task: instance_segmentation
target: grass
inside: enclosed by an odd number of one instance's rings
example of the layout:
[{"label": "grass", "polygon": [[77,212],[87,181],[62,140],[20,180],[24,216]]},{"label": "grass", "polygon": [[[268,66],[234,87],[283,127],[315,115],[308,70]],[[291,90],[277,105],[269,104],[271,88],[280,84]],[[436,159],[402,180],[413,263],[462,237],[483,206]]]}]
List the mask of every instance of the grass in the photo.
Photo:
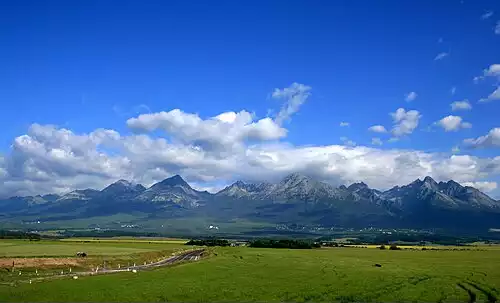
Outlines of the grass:
[{"label": "grass", "polygon": [[[276,301],[373,301],[467,302],[473,299],[487,302],[500,298],[500,256],[497,251],[383,251],[374,249],[344,248],[301,250],[234,248],[214,248],[212,256],[200,261],[148,271],[81,278],[77,280],[66,279],[30,284],[20,284],[16,287],[0,286],[0,301],[92,302],[142,301],[146,302],[163,301]],[[377,262],[383,267],[374,267]]]},{"label": "grass", "polygon": [[56,257],[67,256],[75,256],[76,252],[80,251],[84,251],[90,256],[100,256],[104,255],[108,256],[150,252],[155,251],[173,248],[175,246],[182,246],[182,243],[174,243],[157,241],[150,243],[152,241],[123,241],[95,240],[86,242],[82,241],[39,241],[17,240],[0,240],[0,257],[25,257],[42,256],[47,257],[52,256]]},{"label": "grass", "polygon": [[89,243],[134,243],[145,244],[143,243],[150,244],[177,244],[181,245],[186,243],[189,241],[185,239],[169,238],[155,238],[147,237],[149,238],[126,237],[114,237],[112,238],[71,238],[61,239],[60,242]]},{"label": "grass", "polygon": [[[15,281],[60,275],[61,271],[67,273],[70,269],[75,272],[80,271],[88,271],[100,267],[115,268],[155,261],[166,258],[176,252],[191,248],[184,245],[185,240],[175,239],[169,239],[150,241],[139,239],[66,239],[64,240],[44,240],[40,241],[18,240],[0,240],[0,284],[10,284]],[[84,251],[89,255],[85,258],[78,258],[74,255],[79,251]]]}]

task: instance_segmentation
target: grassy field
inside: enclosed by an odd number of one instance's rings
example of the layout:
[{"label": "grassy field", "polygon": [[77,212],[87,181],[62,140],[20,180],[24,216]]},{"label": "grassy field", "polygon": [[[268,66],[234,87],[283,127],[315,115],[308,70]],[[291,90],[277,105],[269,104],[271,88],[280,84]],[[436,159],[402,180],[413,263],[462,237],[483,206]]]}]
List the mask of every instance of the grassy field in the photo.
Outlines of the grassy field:
[{"label": "grassy field", "polygon": [[[0,286],[0,301],[47,301],[57,302],[70,301],[74,302],[89,301],[111,302],[115,301],[197,301],[344,301],[397,301],[446,302],[493,301],[500,297],[500,255],[495,250],[475,251],[396,251],[354,248],[340,248],[305,250],[229,248],[214,248],[211,256],[201,261],[148,271],[81,278],[77,280],[68,279],[13,286]],[[374,267],[375,262],[383,267]]]},{"label": "grassy field", "polygon": [[108,255],[119,255],[148,252],[168,249],[180,246],[186,241],[179,241],[172,243],[172,241],[151,241],[117,240],[104,239],[100,240],[95,239],[79,240],[68,239],[67,241],[38,241],[16,240],[0,240],[0,257],[19,257],[42,256],[46,257],[53,256],[75,256],[76,252],[81,251],[86,252],[89,256]]},{"label": "grassy field", "polygon": [[[63,273],[93,270],[97,267],[115,268],[155,261],[166,258],[179,251],[191,248],[185,245],[186,240],[174,239],[159,239],[148,241],[141,239],[65,239],[63,240],[44,240],[40,241],[18,240],[0,240],[0,284],[10,284],[16,281],[43,278],[52,278]],[[79,258],[74,255],[80,251],[87,252],[87,258]]]},{"label": "grassy field", "polygon": [[71,238],[61,239],[60,242],[87,243],[122,243],[155,244],[184,244],[189,241],[185,239],[169,238],[154,238],[150,237],[146,238],[130,237],[114,237],[112,238]]}]

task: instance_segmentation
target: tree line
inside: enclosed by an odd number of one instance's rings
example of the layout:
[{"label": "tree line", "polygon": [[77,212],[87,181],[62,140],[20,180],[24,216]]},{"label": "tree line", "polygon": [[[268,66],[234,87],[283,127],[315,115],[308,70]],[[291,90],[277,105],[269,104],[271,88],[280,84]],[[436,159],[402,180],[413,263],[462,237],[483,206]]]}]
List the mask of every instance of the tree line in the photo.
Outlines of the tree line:
[{"label": "tree line", "polygon": [[230,242],[229,241],[224,239],[211,238],[209,239],[192,239],[185,244],[186,245],[205,246],[229,246],[230,244]]},{"label": "tree line", "polygon": [[254,240],[249,243],[249,247],[264,248],[277,248],[300,249],[306,249],[319,248],[320,244],[312,241],[304,240],[293,240],[283,239],[279,240],[263,239],[257,239],[259,240]]},{"label": "tree line", "polygon": [[41,239],[41,236],[38,234],[20,231],[19,231],[0,230],[0,239],[28,239],[33,241],[34,240],[36,241]]}]

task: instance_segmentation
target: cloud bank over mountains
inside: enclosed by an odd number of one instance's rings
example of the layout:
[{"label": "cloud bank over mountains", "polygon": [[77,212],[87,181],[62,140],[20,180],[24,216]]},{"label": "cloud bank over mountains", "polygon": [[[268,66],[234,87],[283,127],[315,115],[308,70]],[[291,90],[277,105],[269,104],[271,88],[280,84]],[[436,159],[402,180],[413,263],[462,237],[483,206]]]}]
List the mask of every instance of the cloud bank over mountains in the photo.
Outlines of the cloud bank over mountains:
[{"label": "cloud bank over mountains", "polygon": [[[362,181],[375,188],[386,189],[396,185],[405,184],[428,175],[438,180],[453,179],[464,184],[477,184],[484,190],[493,190],[498,187],[490,178],[500,175],[500,156],[490,158],[467,155],[454,155],[413,150],[385,149],[350,144],[338,145],[295,146],[287,141],[288,130],[285,124],[312,97],[312,87],[294,82],[290,87],[274,90],[272,98],[282,102],[280,111],[274,116],[258,117],[246,110],[224,112],[212,117],[205,117],[179,109],[139,115],[124,121],[131,131],[124,133],[100,128],[88,133],[76,133],[71,130],[53,125],[32,124],[24,135],[15,138],[9,151],[0,156],[0,196],[28,195],[67,192],[77,188],[93,188],[100,189],[119,179],[126,179],[148,185],[175,174],[180,174],[197,188],[215,190],[238,179],[253,181],[276,180],[294,172],[305,174],[336,185]],[[389,132],[395,137],[409,136],[418,126],[421,115],[418,111],[400,108],[391,114],[393,126]],[[470,145],[497,145],[497,131],[493,130],[487,136],[465,141]],[[441,124],[452,131],[461,124],[449,118]],[[373,125],[369,131],[380,133],[388,132],[382,125]],[[372,145],[379,147],[383,142],[378,138],[373,138]]]}]

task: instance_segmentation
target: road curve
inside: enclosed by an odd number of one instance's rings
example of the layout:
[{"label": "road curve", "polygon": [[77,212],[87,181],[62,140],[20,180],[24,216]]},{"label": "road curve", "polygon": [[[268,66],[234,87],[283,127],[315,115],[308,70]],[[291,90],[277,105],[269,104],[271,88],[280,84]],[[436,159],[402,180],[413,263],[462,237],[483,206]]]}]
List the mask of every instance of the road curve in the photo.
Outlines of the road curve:
[{"label": "road curve", "polygon": [[197,250],[182,252],[177,255],[172,256],[168,258],[155,262],[147,264],[135,266],[130,267],[121,269],[100,269],[96,271],[79,272],[67,273],[59,275],[47,277],[43,277],[33,278],[29,280],[21,280],[16,282],[27,283],[31,283],[35,281],[39,281],[55,279],[67,277],[72,277],[96,275],[105,274],[134,271],[135,272],[139,270],[145,270],[174,264],[183,261],[196,261],[200,259],[202,255],[205,251],[205,249],[199,249]]},{"label": "road curve", "polygon": [[122,269],[100,269],[96,272],[75,273],[74,275],[91,274],[111,273],[131,271],[132,270],[144,270],[173,264],[178,262],[185,261],[195,261],[200,259],[205,250],[200,248],[199,250],[184,252],[174,256],[155,262],[147,264],[134,266]]}]

